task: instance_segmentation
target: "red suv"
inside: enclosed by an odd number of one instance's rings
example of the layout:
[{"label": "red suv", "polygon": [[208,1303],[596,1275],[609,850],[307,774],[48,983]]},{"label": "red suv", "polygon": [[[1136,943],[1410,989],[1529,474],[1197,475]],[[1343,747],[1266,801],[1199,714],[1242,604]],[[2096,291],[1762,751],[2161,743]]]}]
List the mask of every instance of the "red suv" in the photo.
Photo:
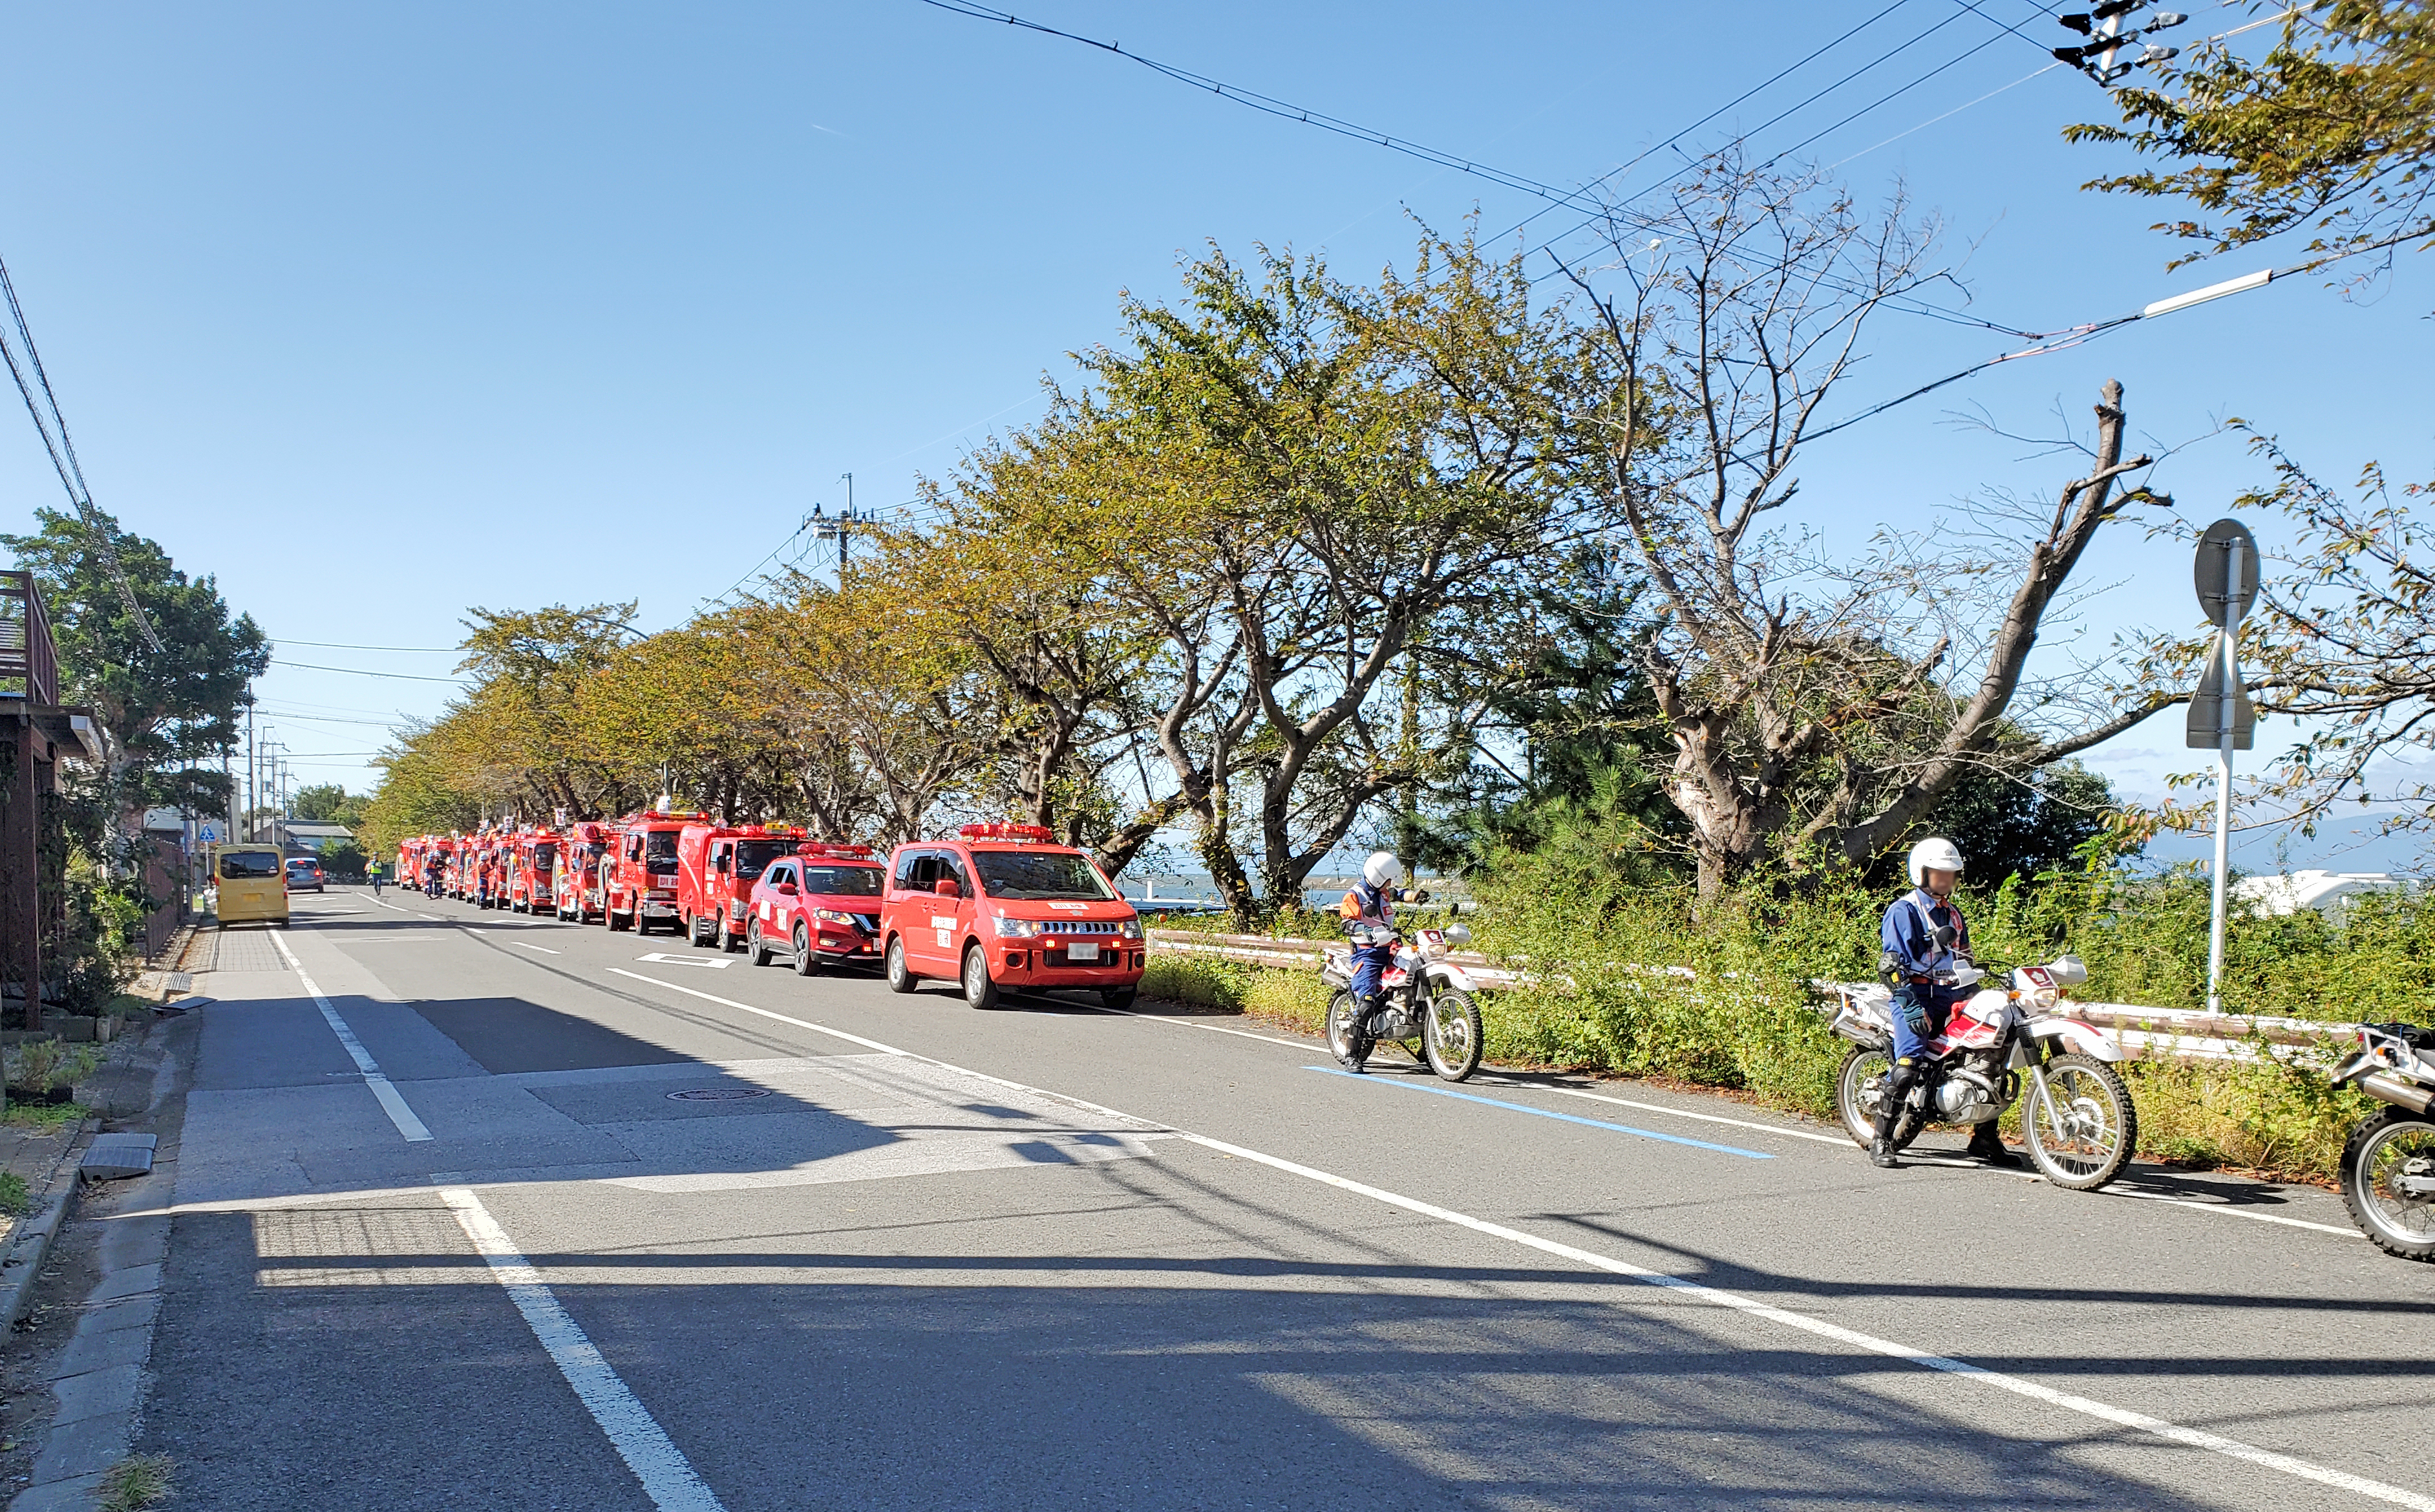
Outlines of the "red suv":
[{"label": "red suv", "polygon": [[796,847],[796,854],[769,862],[752,885],[750,903],[749,947],[752,965],[765,966],[776,953],[790,953],[796,973],[809,976],[820,964],[869,963],[876,959],[885,871],[868,846],[807,843]]},{"label": "red suv", "polygon": [[1130,1007],[1144,973],[1145,952],[1138,914],[1085,854],[1059,843],[1045,827],[1015,825],[963,826],[955,838],[899,845],[893,852],[880,922],[888,982],[893,992],[911,992],[923,977],[957,981],[972,1007],[993,1007],[1001,989],[1097,990],[1106,1007]]}]

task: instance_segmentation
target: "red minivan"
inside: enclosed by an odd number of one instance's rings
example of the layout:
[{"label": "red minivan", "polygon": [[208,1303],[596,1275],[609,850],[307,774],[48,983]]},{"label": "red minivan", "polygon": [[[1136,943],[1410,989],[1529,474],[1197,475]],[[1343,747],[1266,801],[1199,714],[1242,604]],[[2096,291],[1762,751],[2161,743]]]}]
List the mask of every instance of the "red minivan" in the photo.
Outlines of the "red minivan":
[{"label": "red minivan", "polygon": [[963,826],[953,838],[898,845],[892,854],[879,924],[887,980],[892,991],[909,993],[924,977],[958,982],[968,1003],[978,1009],[994,1005],[1000,989],[1096,991],[1107,1008],[1130,1008],[1145,970],[1145,949],[1138,914],[1086,854],[1054,842],[1051,832],[1040,826],[996,824]]}]

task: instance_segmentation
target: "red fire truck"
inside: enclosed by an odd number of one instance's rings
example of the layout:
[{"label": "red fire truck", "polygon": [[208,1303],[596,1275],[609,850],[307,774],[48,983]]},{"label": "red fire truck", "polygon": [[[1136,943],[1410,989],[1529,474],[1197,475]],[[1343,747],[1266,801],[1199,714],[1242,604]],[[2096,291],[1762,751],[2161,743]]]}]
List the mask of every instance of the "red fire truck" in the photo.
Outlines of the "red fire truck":
[{"label": "red fire truck", "polygon": [[702,822],[706,816],[690,811],[657,811],[638,814],[617,822],[613,831],[613,851],[601,862],[604,919],[609,930],[647,932],[654,921],[665,920],[673,926],[680,917],[677,902],[677,842],[685,826]]},{"label": "red fire truck", "polygon": [[510,911],[530,915],[552,904],[555,861],[562,838],[555,832],[527,828],[515,835],[509,860],[509,871],[507,890]]},{"label": "red fire truck", "polygon": [[754,826],[722,827],[704,821],[684,825],[677,843],[677,906],[687,943],[699,947],[714,946],[724,951],[743,948],[753,884],[770,862],[793,852],[808,836],[797,827]]},{"label": "red fire truck", "polygon": [[399,843],[395,879],[398,885],[406,889],[419,891],[423,885],[422,860],[428,843],[428,837],[418,836],[404,838]]},{"label": "red fire truck", "polygon": [[911,992],[923,977],[957,981],[973,1008],[993,1007],[1001,988],[1096,990],[1107,1008],[1130,1009],[1145,971],[1145,949],[1138,913],[1085,854],[1057,843],[1045,827],[1010,824],[965,825],[954,837],[896,846],[879,922],[888,984],[896,993]]},{"label": "red fire truck", "polygon": [[580,924],[589,922],[593,915],[604,912],[600,868],[612,842],[609,826],[594,822],[580,822],[566,830],[555,860],[550,892],[558,918]]},{"label": "red fire truck", "polygon": [[471,862],[471,843],[460,835],[453,835],[440,842],[442,871],[441,891],[446,897],[461,900],[466,895],[466,881]]}]

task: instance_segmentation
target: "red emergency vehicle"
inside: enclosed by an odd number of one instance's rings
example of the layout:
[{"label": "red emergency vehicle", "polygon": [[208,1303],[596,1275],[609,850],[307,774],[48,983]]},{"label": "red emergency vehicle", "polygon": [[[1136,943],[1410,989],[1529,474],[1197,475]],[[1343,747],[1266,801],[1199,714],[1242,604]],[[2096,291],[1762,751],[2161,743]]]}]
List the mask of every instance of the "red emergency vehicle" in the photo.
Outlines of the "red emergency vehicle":
[{"label": "red emergency vehicle", "polygon": [[580,924],[589,922],[593,914],[604,912],[600,868],[612,842],[609,826],[593,821],[574,824],[563,836],[555,860],[551,894],[557,917]]},{"label": "red emergency vehicle", "polygon": [[746,921],[754,884],[770,862],[794,851],[807,837],[803,829],[786,826],[719,826],[705,821],[686,825],[680,833],[677,849],[678,912],[689,945],[715,946],[723,950],[742,949],[746,935]]},{"label": "red emergency vehicle", "polygon": [[789,953],[798,975],[810,975],[819,964],[870,963],[878,957],[879,915],[887,874],[869,846],[805,842],[793,854],[770,862],[750,890],[748,940],[752,965],[765,965],[779,952]]},{"label": "red emergency vehicle", "polygon": [[1096,990],[1109,1008],[1131,1006],[1147,961],[1138,913],[1084,853],[1054,842],[1051,832],[1037,826],[965,825],[954,838],[897,845],[892,854],[880,921],[887,978],[890,990],[910,993],[923,978],[958,981],[969,1004],[979,1009],[993,1006],[1001,987],[1035,990]]},{"label": "red emergency vehicle", "polygon": [[400,841],[395,877],[397,884],[409,890],[420,890],[423,883],[421,865],[428,837],[407,837]]},{"label": "red emergency vehicle", "polygon": [[442,865],[442,894],[450,898],[462,899],[466,895],[466,875],[470,868],[471,843],[460,835],[453,835],[440,842]]},{"label": "red emergency vehicle", "polygon": [[609,930],[646,932],[655,921],[665,920],[673,927],[680,917],[677,902],[677,843],[685,826],[701,822],[705,816],[692,811],[644,812],[618,822],[613,832],[613,849],[601,864],[604,918]]},{"label": "red emergency vehicle", "polygon": [[509,854],[507,891],[510,912],[534,915],[552,903],[555,859],[562,838],[553,832],[528,828],[516,834]]}]

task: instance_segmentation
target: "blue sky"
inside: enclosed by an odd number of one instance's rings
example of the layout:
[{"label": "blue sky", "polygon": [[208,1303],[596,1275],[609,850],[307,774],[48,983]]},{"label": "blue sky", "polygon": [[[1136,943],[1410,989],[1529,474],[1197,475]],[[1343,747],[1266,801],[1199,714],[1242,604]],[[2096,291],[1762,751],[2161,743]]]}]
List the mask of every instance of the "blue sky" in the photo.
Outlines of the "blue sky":
[{"label": "blue sky", "polygon": [[[847,7],[87,7],[26,9],[15,27],[0,237],[99,501],[256,616],[290,662],[444,678],[449,656],[306,646],[447,647],[463,608],[637,598],[645,626],[675,624],[759,563],[815,504],[892,507],[991,429],[1037,413],[1040,377],[1113,331],[1119,290],[1158,297],[1206,243],[1322,251],[1343,273],[1410,261],[1413,213],[1446,227],[1476,209],[1493,232],[1541,207],[1525,194],[1224,102],[1114,56],[899,0]],[[1567,182],[1607,172],[1884,6],[1262,4],[1156,9],[1038,0],[1024,14],[1537,179]],[[1908,42],[1880,66],[1752,138],[1773,153],[1943,68],[1807,148],[1874,197],[1899,183],[1943,217],[1975,314],[2021,329],[2056,328],[2290,258],[2271,247],[2168,275],[2153,206],[2078,191],[2110,159],[2060,142],[2063,125],[2107,114],[2101,91],[2067,69],[2029,78],[2061,30],[2028,0],[1972,0],[2026,40],[1949,0],[1906,0],[1857,37],[1689,138],[1709,148]],[[2398,478],[2430,473],[2419,370],[2430,281],[2409,260],[2357,304],[2300,278],[1995,373],[1820,443],[1805,469],[1808,522],[1849,547],[1991,485],[2050,492],[2065,466],[1951,422],[1964,404],[2034,430],[2059,402],[2081,421],[2101,380],[2121,377],[2141,435],[2178,444],[2235,413],[2278,432],[2331,477],[2380,457]],[[383,721],[436,710],[447,684],[279,666],[261,689],[302,773],[364,788]],[[2079,637],[2195,620],[2184,549],[2122,532],[2102,547]],[[1880,326],[1850,408],[2014,344],[1991,331],[1904,318]],[[2256,469],[2221,439],[2179,453],[2159,480],[2202,524]],[[0,424],[0,523],[62,500],[28,423]],[[2133,791],[2188,766],[2170,717],[2102,752],[2098,764]],[[2199,7],[2185,36],[2249,20],[2247,8]]]}]

